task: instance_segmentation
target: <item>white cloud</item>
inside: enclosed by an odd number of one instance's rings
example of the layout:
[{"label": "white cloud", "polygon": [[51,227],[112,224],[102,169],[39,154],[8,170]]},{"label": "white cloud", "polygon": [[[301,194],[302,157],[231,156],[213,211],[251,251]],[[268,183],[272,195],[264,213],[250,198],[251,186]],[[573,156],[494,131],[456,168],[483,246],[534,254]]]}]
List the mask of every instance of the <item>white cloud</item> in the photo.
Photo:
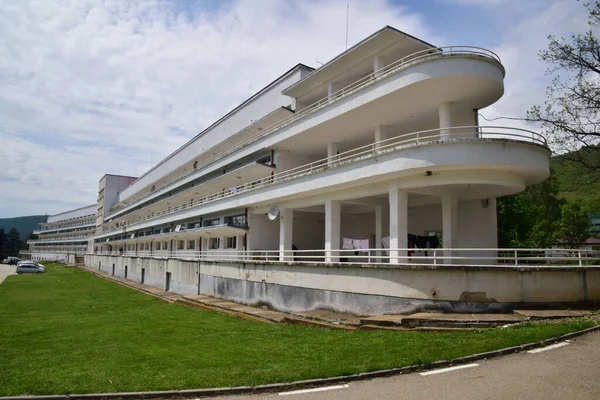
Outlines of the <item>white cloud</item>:
[{"label": "white cloud", "polygon": [[[95,202],[98,179],[105,173],[139,175],[149,167],[151,157],[157,162],[225,113],[298,62],[314,64],[317,59],[322,62],[341,52],[345,44],[346,1],[302,2],[242,0],[219,4],[217,9],[201,9],[202,3],[192,3],[197,9],[186,9],[187,3],[152,1],[103,2],[94,0],[53,1],[4,1],[0,19],[0,146],[10,166],[0,171],[0,216],[45,212],[59,212],[71,207]],[[350,45],[388,24],[432,40],[419,17],[380,0],[353,2],[350,15]]]}]

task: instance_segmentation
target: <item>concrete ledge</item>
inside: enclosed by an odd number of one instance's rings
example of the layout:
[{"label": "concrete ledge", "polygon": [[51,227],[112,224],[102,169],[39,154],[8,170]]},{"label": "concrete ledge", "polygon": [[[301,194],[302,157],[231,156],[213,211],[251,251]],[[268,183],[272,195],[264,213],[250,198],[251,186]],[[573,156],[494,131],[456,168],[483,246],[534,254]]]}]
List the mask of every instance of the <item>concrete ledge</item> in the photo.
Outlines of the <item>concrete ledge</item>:
[{"label": "concrete ledge", "polygon": [[600,271],[600,265],[578,266],[570,266],[566,265],[560,266],[538,265],[531,266],[529,265],[489,265],[447,264],[428,265],[416,264],[401,264],[397,265],[381,264],[347,263],[321,263],[302,261],[287,262],[262,260],[216,260],[194,259],[180,258],[176,256],[162,257],[127,256],[100,254],[90,254],[97,256],[121,258],[124,257],[131,258],[157,260],[173,260],[189,262],[200,262],[205,265],[219,265],[223,264],[230,265],[241,265],[248,264],[318,267],[335,268],[343,267],[348,268],[373,269],[394,270],[450,270],[473,271],[513,271],[522,272],[551,271],[555,272],[566,271],[574,272],[585,271]]},{"label": "concrete ledge", "polygon": [[225,388],[193,389],[149,392],[134,392],[112,393],[57,395],[41,396],[16,396],[0,397],[0,400],[92,400],[172,398],[209,397],[223,396],[227,395],[268,393],[329,385],[333,383],[340,383],[372,379],[440,368],[467,363],[538,348],[600,330],[600,324],[590,328],[537,342],[461,357],[451,360],[441,360],[422,365],[417,365],[335,377],[275,384],[261,385],[252,387],[248,386]]}]

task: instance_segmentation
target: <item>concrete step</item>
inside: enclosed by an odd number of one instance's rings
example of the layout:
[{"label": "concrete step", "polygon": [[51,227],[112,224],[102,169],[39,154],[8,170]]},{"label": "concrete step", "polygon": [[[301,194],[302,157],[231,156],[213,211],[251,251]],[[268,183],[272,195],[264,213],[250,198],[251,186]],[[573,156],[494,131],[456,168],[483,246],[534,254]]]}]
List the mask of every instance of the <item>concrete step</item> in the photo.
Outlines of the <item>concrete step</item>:
[{"label": "concrete step", "polygon": [[291,325],[297,325],[323,328],[344,330],[353,331],[357,329],[357,327],[340,324],[332,323],[310,319],[298,317],[291,315],[287,315],[282,322],[283,323]]},{"label": "concrete step", "polygon": [[360,317],[355,315],[344,313],[335,312],[326,310],[308,310],[297,312],[290,313],[293,315],[302,318],[306,319],[319,321],[323,322],[357,327],[361,325],[361,321]]},{"label": "concrete step", "polygon": [[588,310],[514,310],[513,313],[518,316],[524,319],[528,320],[551,319],[556,319],[578,317],[585,316],[593,314],[593,312]]},{"label": "concrete step", "polygon": [[361,319],[361,323],[365,325],[389,327],[420,328],[484,328],[500,326],[521,322],[521,318],[512,314],[460,314],[428,313],[418,313],[410,315],[387,315],[365,318]]},{"label": "concrete step", "polygon": [[279,312],[252,307],[224,300],[201,295],[184,296],[186,301],[201,305],[205,308],[216,311],[225,312],[232,314],[236,314],[245,319],[260,320],[261,322],[280,323],[284,320],[285,314]]}]

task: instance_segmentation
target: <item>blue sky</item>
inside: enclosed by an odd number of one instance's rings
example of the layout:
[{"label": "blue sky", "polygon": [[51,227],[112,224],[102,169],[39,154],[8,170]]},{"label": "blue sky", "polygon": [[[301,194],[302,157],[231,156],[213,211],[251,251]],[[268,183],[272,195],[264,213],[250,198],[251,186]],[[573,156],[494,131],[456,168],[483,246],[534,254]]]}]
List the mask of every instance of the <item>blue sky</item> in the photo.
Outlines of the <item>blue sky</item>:
[{"label": "blue sky", "polygon": [[[344,50],[346,6],[350,2],[349,46],[387,24],[438,45],[469,45],[485,47],[497,52],[507,69],[504,98],[481,112],[488,117],[523,116],[530,105],[543,103],[546,85],[545,66],[537,58],[537,52],[546,46],[548,33],[567,36],[586,27],[586,11],[576,0],[422,0],[287,1],[283,0],[127,1],[75,0],[53,1],[3,0],[0,4],[0,152],[4,161],[0,174],[0,217],[59,212],[95,202],[98,182],[104,173],[139,175],[211,123],[298,62],[317,66]],[[498,121],[505,125],[515,125],[514,121]]]}]

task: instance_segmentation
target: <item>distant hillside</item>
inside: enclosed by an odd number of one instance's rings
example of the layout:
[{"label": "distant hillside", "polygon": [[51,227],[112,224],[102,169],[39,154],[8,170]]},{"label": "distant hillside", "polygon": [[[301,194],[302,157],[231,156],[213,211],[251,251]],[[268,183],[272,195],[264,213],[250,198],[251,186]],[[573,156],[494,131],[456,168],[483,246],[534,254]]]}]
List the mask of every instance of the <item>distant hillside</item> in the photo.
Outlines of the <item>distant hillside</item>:
[{"label": "distant hillside", "polygon": [[[586,201],[593,200],[598,204],[600,201],[600,174],[594,173],[578,164],[570,162],[561,157],[556,156],[551,158],[550,163],[551,168],[560,185],[561,195],[569,200],[581,199]],[[591,164],[600,165],[600,150],[587,153]]]},{"label": "distant hillside", "polygon": [[22,239],[24,239],[34,230],[39,228],[39,223],[47,220],[47,215],[33,215],[31,216],[27,216],[11,218],[6,218],[0,219],[0,229],[4,229],[6,234],[13,226],[17,229]]}]

